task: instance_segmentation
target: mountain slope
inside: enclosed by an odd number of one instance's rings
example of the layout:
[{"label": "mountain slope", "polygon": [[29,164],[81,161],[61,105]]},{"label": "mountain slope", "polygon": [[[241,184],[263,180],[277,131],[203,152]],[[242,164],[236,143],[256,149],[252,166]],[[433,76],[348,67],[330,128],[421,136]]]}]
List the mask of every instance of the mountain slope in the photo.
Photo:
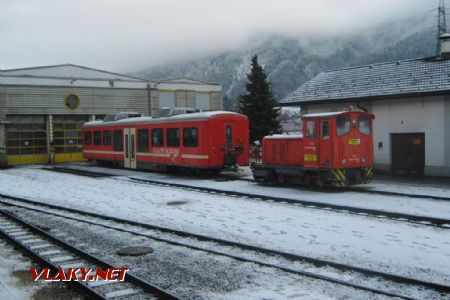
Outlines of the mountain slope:
[{"label": "mountain slope", "polygon": [[187,77],[214,82],[221,83],[223,88],[225,98],[234,102],[244,90],[246,75],[249,71],[251,56],[255,54],[259,55],[259,61],[264,67],[272,86],[276,99],[281,99],[320,72],[326,70],[373,63],[429,56],[434,55],[435,47],[435,34],[434,29],[430,28],[427,19],[413,24],[396,23],[387,25],[370,31],[343,38],[325,39],[313,41],[301,41],[280,35],[271,35],[261,40],[256,44],[237,51],[230,51],[218,55],[190,61],[165,65],[144,70],[134,74],[149,79]]}]

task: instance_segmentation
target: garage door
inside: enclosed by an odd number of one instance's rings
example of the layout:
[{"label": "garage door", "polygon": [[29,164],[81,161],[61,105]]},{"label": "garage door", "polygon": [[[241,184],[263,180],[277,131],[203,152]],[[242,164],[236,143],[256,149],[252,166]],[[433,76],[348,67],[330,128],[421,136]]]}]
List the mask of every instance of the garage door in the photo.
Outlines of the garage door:
[{"label": "garage door", "polygon": [[391,134],[391,147],[392,159],[391,164],[393,172],[404,172],[409,173],[424,174],[425,160],[425,133],[402,133],[400,134]]}]

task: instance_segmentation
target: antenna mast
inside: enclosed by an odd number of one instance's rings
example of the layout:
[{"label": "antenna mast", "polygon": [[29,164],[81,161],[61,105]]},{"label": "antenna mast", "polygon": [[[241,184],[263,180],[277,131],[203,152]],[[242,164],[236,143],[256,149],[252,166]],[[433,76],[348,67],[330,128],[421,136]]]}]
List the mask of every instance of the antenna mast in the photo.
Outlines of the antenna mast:
[{"label": "antenna mast", "polygon": [[437,34],[438,34],[437,38],[436,51],[436,56],[439,56],[441,53],[441,43],[439,38],[444,34],[447,32],[446,17],[445,5],[444,0],[440,0],[438,11],[438,30]]}]

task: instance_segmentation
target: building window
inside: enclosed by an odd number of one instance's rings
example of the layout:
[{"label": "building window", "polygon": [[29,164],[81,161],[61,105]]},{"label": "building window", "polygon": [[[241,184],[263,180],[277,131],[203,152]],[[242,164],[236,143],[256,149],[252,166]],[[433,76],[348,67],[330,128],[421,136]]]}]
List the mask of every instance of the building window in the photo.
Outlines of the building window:
[{"label": "building window", "polygon": [[360,132],[366,135],[370,135],[371,131],[371,125],[370,118],[367,116],[360,116],[358,120],[358,124],[359,130]]},{"label": "building window", "polygon": [[193,127],[191,128],[184,128],[183,131],[183,146],[186,147],[197,147],[198,145],[198,129]]},{"label": "building window", "polygon": [[315,125],[315,121],[311,120],[309,121],[307,121],[307,130],[306,137],[309,138],[314,139],[318,137],[317,130],[317,129]]},{"label": "building window", "polygon": [[90,131],[86,131],[85,134],[85,144],[87,145],[91,145],[92,143],[92,132]]},{"label": "building window", "polygon": [[101,137],[101,131],[94,131],[94,145],[101,145],[102,140]]},{"label": "building window", "polygon": [[195,93],[195,108],[199,109],[203,111],[207,111],[211,110],[210,94],[208,93]]},{"label": "building window", "polygon": [[156,128],[154,129],[152,129],[152,146],[156,147],[160,147],[164,146],[163,128]]},{"label": "building window", "polygon": [[340,136],[341,136],[349,132],[350,132],[350,116],[346,115],[347,116],[341,116],[337,117],[337,122],[336,120],[337,126],[337,135]]},{"label": "building window", "polygon": [[65,96],[65,103],[66,107],[70,108],[71,109],[75,109],[79,106],[80,102],[79,96],[75,94],[69,94]]},{"label": "building window", "polygon": [[167,146],[172,147],[179,147],[180,143],[180,129],[178,128],[168,128],[167,131]]},{"label": "building window", "polygon": [[138,132],[138,152],[148,152],[149,150],[149,133],[148,129],[139,129]]},{"label": "building window", "polygon": [[329,139],[330,137],[330,130],[329,121],[322,121],[321,124],[321,138],[324,139]]},{"label": "building window", "polygon": [[112,139],[111,131],[107,130],[108,131],[103,131],[103,145],[111,145]]},{"label": "building window", "polygon": [[160,108],[175,107],[176,105],[175,96],[175,92],[164,91],[160,91],[159,94],[159,96]]},{"label": "building window", "polygon": [[122,130],[114,130],[113,135],[114,151],[122,151],[123,147]]}]

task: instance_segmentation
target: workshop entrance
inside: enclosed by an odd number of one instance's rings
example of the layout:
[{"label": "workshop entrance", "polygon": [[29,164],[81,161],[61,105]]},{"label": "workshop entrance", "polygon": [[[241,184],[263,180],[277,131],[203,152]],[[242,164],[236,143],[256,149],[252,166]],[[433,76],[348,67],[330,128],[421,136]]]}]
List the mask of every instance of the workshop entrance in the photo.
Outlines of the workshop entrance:
[{"label": "workshop entrance", "polygon": [[392,172],[414,173],[422,175],[424,174],[425,160],[425,133],[402,133],[400,134],[391,134],[391,160]]}]

